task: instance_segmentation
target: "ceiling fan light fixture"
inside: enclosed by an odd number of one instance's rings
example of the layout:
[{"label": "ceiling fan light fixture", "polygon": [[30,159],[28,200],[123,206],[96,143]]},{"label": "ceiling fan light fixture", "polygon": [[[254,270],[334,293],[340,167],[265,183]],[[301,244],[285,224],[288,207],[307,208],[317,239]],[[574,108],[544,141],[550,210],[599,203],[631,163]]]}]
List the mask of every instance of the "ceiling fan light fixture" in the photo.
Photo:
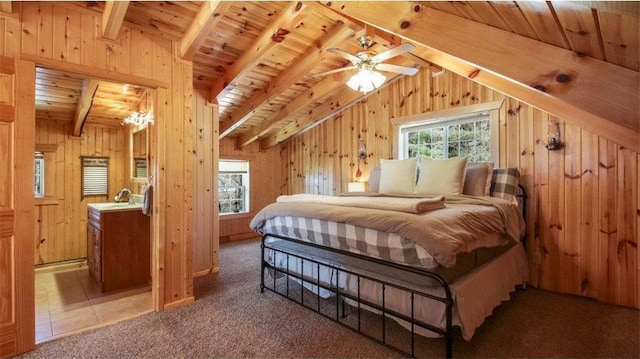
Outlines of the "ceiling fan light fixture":
[{"label": "ceiling fan light fixture", "polygon": [[351,89],[365,93],[372,91],[380,87],[386,80],[385,76],[378,72],[367,69],[362,69],[350,78],[347,82],[347,84]]}]

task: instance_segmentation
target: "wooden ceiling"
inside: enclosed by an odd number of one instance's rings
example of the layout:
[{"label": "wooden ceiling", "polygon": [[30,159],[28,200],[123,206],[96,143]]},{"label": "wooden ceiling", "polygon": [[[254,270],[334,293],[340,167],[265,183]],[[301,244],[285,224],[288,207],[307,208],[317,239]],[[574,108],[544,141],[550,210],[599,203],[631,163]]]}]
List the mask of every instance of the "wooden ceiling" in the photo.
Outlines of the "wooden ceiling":
[{"label": "wooden ceiling", "polygon": [[[220,136],[236,137],[240,146],[259,140],[262,147],[270,147],[329,117],[362,98],[363,94],[351,90],[344,84],[354,72],[341,72],[325,77],[309,76],[349,65],[349,61],[328,51],[333,46],[354,54],[360,50],[356,38],[366,32],[376,39],[375,51],[381,52],[408,41],[418,47],[410,54],[388,60],[392,64],[426,67],[433,71],[444,69],[472,78],[480,83],[511,95],[562,118],[573,118],[587,129],[604,129],[606,137],[624,136],[620,143],[640,142],[638,110],[638,72],[640,68],[640,5],[635,2],[557,2],[517,1],[405,2],[283,2],[253,1],[173,2],[120,2],[77,2],[72,5],[99,11],[114,37],[118,36],[118,21],[180,42],[180,57],[193,62],[195,89],[220,106]],[[54,116],[57,111],[70,110],[72,99],[79,97],[81,80],[64,77],[60,101],[46,111]],[[389,84],[397,75],[386,72]],[[96,117],[114,117],[97,112]]]}]

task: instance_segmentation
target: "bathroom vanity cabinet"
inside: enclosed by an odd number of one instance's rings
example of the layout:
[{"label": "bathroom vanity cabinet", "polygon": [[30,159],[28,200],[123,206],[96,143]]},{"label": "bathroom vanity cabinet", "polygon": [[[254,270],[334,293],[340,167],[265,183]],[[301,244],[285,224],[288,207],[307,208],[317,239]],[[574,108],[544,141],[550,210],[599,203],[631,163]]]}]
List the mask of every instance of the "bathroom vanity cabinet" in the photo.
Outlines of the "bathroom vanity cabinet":
[{"label": "bathroom vanity cabinet", "polygon": [[143,215],[140,205],[133,205],[108,203],[88,204],[87,241],[87,262],[91,274],[100,285],[103,292],[107,292],[149,284],[150,280],[150,217]]}]

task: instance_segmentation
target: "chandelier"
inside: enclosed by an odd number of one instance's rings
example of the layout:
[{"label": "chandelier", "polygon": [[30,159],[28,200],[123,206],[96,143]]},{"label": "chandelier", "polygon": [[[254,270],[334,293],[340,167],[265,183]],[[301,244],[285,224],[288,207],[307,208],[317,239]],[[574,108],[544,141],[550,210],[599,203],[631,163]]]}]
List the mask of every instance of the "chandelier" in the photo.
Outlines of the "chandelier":
[{"label": "chandelier", "polygon": [[378,72],[366,68],[362,68],[346,82],[351,89],[365,93],[372,91],[378,88],[386,81],[386,77]]},{"label": "chandelier", "polygon": [[154,121],[153,115],[149,112],[145,111],[135,111],[123,120],[123,124],[130,124],[136,126],[142,126],[151,123],[151,125]]}]

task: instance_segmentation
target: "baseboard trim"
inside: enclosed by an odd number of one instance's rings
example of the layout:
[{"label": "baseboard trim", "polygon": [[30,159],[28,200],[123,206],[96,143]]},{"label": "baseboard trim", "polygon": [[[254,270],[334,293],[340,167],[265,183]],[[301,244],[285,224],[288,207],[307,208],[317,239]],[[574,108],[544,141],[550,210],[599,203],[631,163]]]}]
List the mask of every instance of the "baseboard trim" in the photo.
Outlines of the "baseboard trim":
[{"label": "baseboard trim", "polygon": [[216,267],[210,268],[193,273],[194,278],[195,277],[198,277],[213,273],[219,273],[219,268],[217,265]]},{"label": "baseboard trim", "polygon": [[195,299],[192,295],[191,297],[186,298],[178,301],[167,304],[164,305],[164,310],[169,310],[178,307],[188,304],[192,303],[196,300]]}]

